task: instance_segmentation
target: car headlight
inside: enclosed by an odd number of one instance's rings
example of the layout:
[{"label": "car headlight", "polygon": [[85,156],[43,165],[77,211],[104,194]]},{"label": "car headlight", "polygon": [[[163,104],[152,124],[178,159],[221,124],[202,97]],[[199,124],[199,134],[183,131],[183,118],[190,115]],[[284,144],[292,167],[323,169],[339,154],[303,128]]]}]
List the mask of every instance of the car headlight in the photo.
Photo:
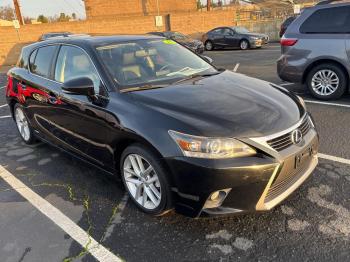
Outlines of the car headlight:
[{"label": "car headlight", "polygon": [[197,158],[216,159],[222,159],[242,157],[255,155],[256,151],[252,148],[244,143],[232,138],[211,138],[196,136],[189,135],[174,131],[170,130],[169,133],[181,150],[183,152],[184,156]]},{"label": "car headlight", "polygon": [[260,40],[260,38],[258,37],[251,37],[252,40]]}]

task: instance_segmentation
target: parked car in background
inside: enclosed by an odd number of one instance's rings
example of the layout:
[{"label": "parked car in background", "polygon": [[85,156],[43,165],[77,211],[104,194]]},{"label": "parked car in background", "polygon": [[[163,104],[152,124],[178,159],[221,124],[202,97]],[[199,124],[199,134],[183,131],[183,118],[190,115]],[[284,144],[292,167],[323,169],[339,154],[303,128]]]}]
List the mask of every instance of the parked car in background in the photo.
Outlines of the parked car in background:
[{"label": "parked car in background", "polygon": [[289,27],[281,40],[282,50],[282,54],[277,63],[277,70],[280,78],[288,82],[305,83],[313,96],[319,99],[325,100],[338,99],[349,90],[350,60],[350,4],[339,1],[328,1],[326,2],[305,10]]},{"label": "parked car in background", "polygon": [[280,32],[279,34],[281,38],[282,38],[288,27],[296,18],[296,16],[292,16],[290,17],[289,17],[282,23],[280,28]]},{"label": "parked car in background", "polygon": [[210,51],[216,48],[239,48],[242,50],[246,50],[250,48],[260,48],[265,45],[269,43],[269,36],[264,34],[255,33],[249,32],[249,30],[243,27],[219,27],[214,29],[203,35],[202,40],[207,51]]},{"label": "parked car in background", "polygon": [[57,38],[33,44],[23,48],[18,64],[8,72],[8,83],[6,89],[7,101],[20,135],[25,143],[33,143],[39,138],[87,161],[107,172],[120,176],[134,204],[148,214],[161,215],[173,208],[178,212],[188,216],[237,214],[270,210],[291,194],[311,175],[318,162],[317,152],[319,143],[316,129],[302,99],[283,88],[264,81],[216,68],[191,51],[174,41],[156,36],[126,36],[93,37],[86,36]]},{"label": "parked car in background", "polygon": [[39,41],[44,41],[50,38],[57,37],[69,37],[67,36],[74,34],[70,32],[49,32],[51,33],[46,33],[40,36],[38,40]]},{"label": "parked car in background", "polygon": [[204,51],[204,46],[202,42],[198,40],[196,40],[188,36],[178,32],[168,31],[164,31],[166,32],[149,32],[148,34],[161,36],[164,37],[174,40],[188,48],[195,52],[199,54],[202,54]]}]

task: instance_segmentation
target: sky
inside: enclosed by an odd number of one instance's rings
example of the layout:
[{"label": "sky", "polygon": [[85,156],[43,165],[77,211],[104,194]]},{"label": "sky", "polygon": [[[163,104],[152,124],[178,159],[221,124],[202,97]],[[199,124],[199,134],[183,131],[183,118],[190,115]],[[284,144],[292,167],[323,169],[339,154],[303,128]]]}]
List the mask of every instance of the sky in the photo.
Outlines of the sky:
[{"label": "sky", "polygon": [[[23,16],[27,16],[31,17],[36,18],[41,14],[47,16],[51,16],[58,15],[63,12],[70,15],[73,13],[76,13],[78,18],[85,18],[85,13],[84,2],[81,0],[18,0],[20,4]],[[13,6],[13,0],[0,0],[0,6],[6,6],[8,5]]]},{"label": "sky", "polygon": [[[48,16],[58,15],[63,12],[70,15],[73,13],[76,13],[78,18],[85,18],[85,11],[84,4],[83,0],[18,0],[21,6],[22,14],[24,16],[35,18],[42,14]],[[0,0],[0,6],[6,6],[8,5],[13,6],[13,0]],[[108,1],[122,1],[120,0],[105,0]],[[206,3],[206,0],[201,0],[203,4]]]}]

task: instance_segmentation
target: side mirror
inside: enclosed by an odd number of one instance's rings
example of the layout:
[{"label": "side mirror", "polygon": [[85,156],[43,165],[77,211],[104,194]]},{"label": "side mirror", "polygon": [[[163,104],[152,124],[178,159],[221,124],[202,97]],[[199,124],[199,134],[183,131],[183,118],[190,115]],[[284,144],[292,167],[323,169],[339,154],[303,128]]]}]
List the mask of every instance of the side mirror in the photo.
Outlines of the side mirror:
[{"label": "side mirror", "polygon": [[204,60],[210,64],[212,64],[213,63],[213,59],[207,56],[201,56]]},{"label": "side mirror", "polygon": [[79,77],[65,82],[62,87],[62,90],[69,93],[79,95],[91,96],[95,95],[94,88],[94,84],[92,80],[90,78],[86,77]]}]

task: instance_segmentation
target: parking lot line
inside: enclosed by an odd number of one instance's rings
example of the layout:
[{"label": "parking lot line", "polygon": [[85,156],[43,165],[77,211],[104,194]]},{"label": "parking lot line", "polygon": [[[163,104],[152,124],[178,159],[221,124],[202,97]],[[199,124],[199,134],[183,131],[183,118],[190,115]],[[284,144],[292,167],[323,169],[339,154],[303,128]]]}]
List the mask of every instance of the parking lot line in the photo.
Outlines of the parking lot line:
[{"label": "parking lot line", "polygon": [[310,100],[304,100],[305,102],[315,104],[327,105],[332,106],[336,106],[341,107],[350,108],[350,105],[344,104],[333,103],[327,102],[318,101]]},{"label": "parking lot line", "polygon": [[6,87],[7,86],[2,86],[1,88],[0,86],[0,90]]},{"label": "parking lot line", "polygon": [[234,68],[233,71],[233,72],[237,72],[238,69],[240,65],[240,63],[237,63]]},{"label": "parking lot line", "polygon": [[344,164],[350,165],[350,160],[348,159],[346,159],[338,157],[333,156],[320,153],[318,154],[319,158],[332,161]]},{"label": "parking lot line", "polygon": [[11,118],[11,115],[8,115],[4,116],[0,116],[0,119],[9,118]]},{"label": "parking lot line", "polygon": [[90,243],[88,251],[94,257],[99,261],[107,262],[112,261],[123,261],[122,259],[115,255],[100,244],[59,210],[29,188],[13,175],[2,166],[0,164],[0,177],[4,180],[30,203],[42,213],[73,238],[77,242],[83,247],[85,247],[87,243]]},{"label": "parking lot line", "polygon": [[0,108],[8,106],[7,104],[3,104],[5,105],[0,105]]}]

